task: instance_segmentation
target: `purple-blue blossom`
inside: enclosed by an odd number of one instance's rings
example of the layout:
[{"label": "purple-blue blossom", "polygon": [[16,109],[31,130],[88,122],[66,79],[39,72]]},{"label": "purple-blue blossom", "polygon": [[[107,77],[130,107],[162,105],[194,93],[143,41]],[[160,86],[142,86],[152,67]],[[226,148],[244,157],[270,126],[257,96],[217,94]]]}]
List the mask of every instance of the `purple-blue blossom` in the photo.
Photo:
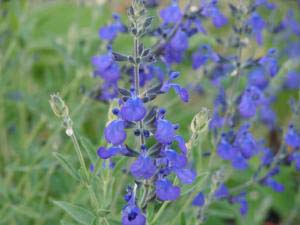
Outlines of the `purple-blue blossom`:
[{"label": "purple-blue blossom", "polygon": [[130,170],[133,176],[137,179],[148,179],[152,177],[155,173],[156,171],[156,167],[153,160],[148,156],[141,154],[134,163],[131,165]]},{"label": "purple-blue blossom", "polygon": [[198,48],[198,49],[192,56],[192,62],[193,69],[197,69],[206,64],[209,60],[214,62],[218,62],[220,58],[219,58],[218,54],[215,53],[211,47],[212,46],[207,45],[203,45]]},{"label": "purple-blue blossom", "polygon": [[135,204],[131,203],[130,203],[123,209],[122,214],[122,225],[145,225],[146,223],[146,218],[144,214],[141,211]]},{"label": "purple-blue blossom", "polygon": [[113,16],[114,22],[111,24],[101,27],[99,31],[99,35],[100,39],[108,41],[112,41],[116,38],[119,33],[124,32],[125,32],[126,28],[125,27],[122,23],[118,14],[114,14]]},{"label": "purple-blue blossom", "polygon": [[205,204],[205,197],[203,193],[201,192],[199,192],[195,197],[192,202],[192,205],[196,206],[201,207]]},{"label": "purple-blue blossom", "polygon": [[159,199],[163,201],[172,201],[177,199],[180,195],[180,188],[176,186],[175,186],[167,179],[160,179],[156,181],[155,186],[156,190],[156,194]]},{"label": "purple-blue blossom", "polygon": [[163,21],[163,23],[168,24],[172,23],[174,24],[179,22],[183,16],[181,10],[176,1],[173,1],[173,3],[160,11],[160,16]]},{"label": "purple-blue blossom", "polygon": [[233,196],[231,201],[233,202],[231,203],[235,203],[239,204],[240,208],[240,214],[243,216],[247,214],[248,210],[248,204],[246,196],[246,193],[244,192],[240,193],[239,195]]},{"label": "purple-blue blossom", "polygon": [[110,122],[104,131],[105,138],[107,142],[112,144],[115,145],[119,145],[123,143],[126,139],[127,135],[126,136],[125,126],[125,122],[122,120],[115,120],[111,122]]},{"label": "purple-blue blossom", "polygon": [[285,141],[287,145],[293,148],[299,148],[300,146],[300,134],[295,128],[293,124],[291,124],[288,128],[287,132],[285,136]]},{"label": "purple-blue blossom", "polygon": [[264,30],[266,26],[266,22],[264,20],[257,12],[253,12],[250,17],[248,21],[247,20],[247,24],[251,30],[252,35],[255,37],[257,44],[262,45],[263,41],[263,30]]},{"label": "purple-blue blossom", "polygon": [[263,90],[267,87],[269,83],[269,79],[266,73],[265,74],[265,69],[262,67],[257,67],[255,68],[249,72],[248,77],[248,81],[249,85],[254,86],[262,90]]},{"label": "purple-blue blossom", "polygon": [[260,90],[254,86],[252,86],[247,88],[242,96],[242,97],[238,107],[239,107],[239,111],[242,116],[246,118],[249,118],[255,116],[258,107],[258,105],[259,107],[263,100],[263,96]]},{"label": "purple-blue blossom", "polygon": [[218,6],[218,0],[212,0],[210,1],[205,3],[202,8],[201,14],[206,17],[209,17],[216,28],[220,28],[228,23],[228,19],[227,18],[220,10]]},{"label": "purple-blue blossom", "polygon": [[276,54],[277,50],[273,48],[271,48],[270,50],[269,48],[267,55],[263,57],[259,60],[259,62],[266,70],[271,77],[274,77],[277,73],[279,69],[278,63],[277,61]]},{"label": "purple-blue blossom", "polygon": [[300,87],[300,72],[293,71],[289,71],[286,75],[284,83],[284,87],[288,88],[289,89],[293,89],[297,90],[298,89],[299,91]]},{"label": "purple-blue blossom", "polygon": [[180,30],[178,30],[175,35],[171,40],[165,47],[165,59],[168,64],[177,64],[183,61],[183,56],[184,56],[187,49],[189,45],[189,40],[187,35],[184,31]]},{"label": "purple-blue blossom", "polygon": [[223,183],[221,184],[220,184],[218,188],[215,192],[214,195],[216,199],[220,199],[229,197],[229,191],[225,184]]},{"label": "purple-blue blossom", "polygon": [[123,120],[132,122],[134,121],[138,121],[142,120],[145,116],[147,112],[147,110],[143,102],[139,97],[134,96],[130,98],[123,104],[120,110],[120,115]]}]

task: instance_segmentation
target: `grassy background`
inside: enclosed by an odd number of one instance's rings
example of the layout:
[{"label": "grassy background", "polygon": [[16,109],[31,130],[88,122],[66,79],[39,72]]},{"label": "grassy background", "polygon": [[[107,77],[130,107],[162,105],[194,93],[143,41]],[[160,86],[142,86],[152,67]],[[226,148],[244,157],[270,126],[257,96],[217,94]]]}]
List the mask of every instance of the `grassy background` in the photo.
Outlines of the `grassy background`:
[{"label": "grassy background", "polygon": [[[53,152],[62,152],[75,167],[79,167],[72,144],[61,128],[60,122],[51,112],[48,101],[50,93],[60,92],[69,106],[77,133],[89,139],[95,151],[102,141],[102,132],[107,120],[108,105],[91,99],[86,96],[86,92],[102,82],[91,77],[92,69],[90,63],[91,56],[103,51],[103,45],[97,37],[98,28],[110,20],[111,12],[115,10],[122,12],[125,1],[112,1],[103,5],[91,3],[82,5],[82,1],[37,1],[13,0],[11,1],[0,1],[0,148],[0,225],[16,225],[61,224],[77,224],[64,211],[53,204],[53,200],[63,200],[85,206],[89,205],[87,194],[83,187],[71,178],[53,156]],[[255,186],[249,195],[251,212],[244,218],[239,216],[237,208],[225,203],[214,204],[210,212],[210,217],[206,224],[216,225],[221,224],[231,224],[232,218],[236,219],[237,224],[248,225],[261,224],[270,209],[274,209],[286,223],[289,219],[294,218],[292,224],[296,225],[300,224],[299,211],[300,200],[299,185],[299,175],[295,174],[291,168],[285,168],[279,179],[287,184],[286,191],[281,194],[274,193],[269,189]],[[178,104],[179,100],[172,94],[156,102],[169,109],[168,118],[181,125],[180,132],[187,140],[190,134],[189,125],[194,115],[204,106],[212,109],[211,98],[215,90],[210,90],[205,98],[194,95],[188,105]],[[120,219],[120,211],[124,203],[121,196],[127,183],[132,180],[123,174],[120,169],[112,173],[117,180],[110,179],[110,187],[113,194],[108,200],[104,193],[103,186],[99,186],[99,197],[102,201],[103,207],[111,210],[110,223],[113,224]],[[194,224],[195,209],[185,207],[185,201],[183,197],[172,206],[167,208],[156,224]],[[190,70],[187,62],[179,69],[184,73],[183,83],[189,83],[196,75],[201,80],[202,76]],[[131,41],[128,37],[121,37],[113,47],[124,52],[130,51]],[[258,162],[253,161],[253,168],[241,175],[234,171],[236,179],[230,181],[230,185],[241,183],[248,178]],[[286,107],[288,97],[296,93],[283,93],[275,108],[279,112]],[[199,42],[213,42],[205,36],[191,42],[192,48],[196,48]],[[261,55],[273,43],[270,37],[265,46],[256,54]],[[193,154],[193,161],[198,162],[201,149],[196,148]],[[282,124],[285,124],[291,115],[283,112]],[[127,163],[118,159],[118,168],[125,167]],[[295,3],[290,1],[282,10]],[[205,171],[205,158],[202,165]],[[174,219],[174,215],[180,215]],[[108,201],[112,203],[107,206]]]}]

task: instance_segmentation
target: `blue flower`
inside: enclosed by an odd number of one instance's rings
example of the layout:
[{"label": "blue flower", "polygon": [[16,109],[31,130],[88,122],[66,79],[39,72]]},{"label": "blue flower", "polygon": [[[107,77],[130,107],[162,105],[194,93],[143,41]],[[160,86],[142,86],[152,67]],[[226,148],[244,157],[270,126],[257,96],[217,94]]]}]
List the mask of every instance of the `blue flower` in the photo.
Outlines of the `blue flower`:
[{"label": "blue flower", "polygon": [[260,181],[261,184],[267,186],[271,188],[276,192],[283,192],[284,190],[284,186],[272,178],[280,172],[280,169],[277,165],[276,167],[269,171],[265,177]]},{"label": "blue flower", "polygon": [[203,193],[201,192],[199,192],[193,200],[192,203],[192,205],[196,206],[201,207],[205,204],[205,197]]},{"label": "blue flower", "polygon": [[260,112],[260,120],[270,128],[268,129],[273,129],[275,127],[277,118],[276,115],[276,113],[274,112],[269,104],[265,104],[261,107]]},{"label": "blue flower", "polygon": [[249,128],[248,124],[242,126],[237,134],[237,138],[236,136],[234,145],[238,147],[240,151],[244,158],[248,159],[258,153],[258,147],[256,141],[252,135],[248,130]]},{"label": "blue flower", "polygon": [[262,90],[266,88],[269,82],[268,78],[263,67],[257,67],[249,72],[248,77],[248,81],[249,85],[255,86],[260,89]]},{"label": "blue flower", "polygon": [[120,115],[123,120],[132,122],[134,121],[138,121],[142,120],[145,116],[147,112],[147,110],[143,102],[140,98],[134,96],[130,98],[129,98],[121,108],[120,111]]},{"label": "blue flower", "polygon": [[300,147],[300,135],[295,129],[293,125],[290,125],[287,132],[285,136],[285,141],[287,145],[293,148],[297,148]]},{"label": "blue flower", "polygon": [[146,218],[139,208],[137,207],[136,202],[135,191],[132,190],[132,187],[128,186],[126,190],[128,192],[127,193],[124,197],[124,199],[129,203],[123,208],[122,213],[122,225],[145,225],[146,223]]},{"label": "blue flower", "polygon": [[271,177],[269,176],[267,176],[262,182],[262,184],[271,188],[276,192],[282,192],[284,191],[284,187],[283,185],[279,183]]},{"label": "blue flower", "polygon": [[180,181],[184,184],[192,184],[196,178],[196,173],[193,171],[189,169],[176,169],[175,172]]},{"label": "blue flower", "polygon": [[276,57],[275,58],[276,50],[277,49],[272,48],[270,50],[269,48],[267,55],[263,57],[259,60],[259,62],[268,72],[271,77],[274,77],[277,73],[279,69]]},{"label": "blue flower", "polygon": [[133,204],[129,204],[123,209],[122,214],[122,225],[145,225],[146,223],[146,218],[142,213],[140,209],[135,205]]},{"label": "blue flower", "polygon": [[169,180],[165,179],[160,179],[155,182],[156,187],[156,194],[159,199],[163,201],[172,201],[177,199],[180,195],[180,188],[176,186],[173,185]]},{"label": "blue flower", "polygon": [[240,206],[240,214],[242,215],[246,215],[248,211],[248,205],[246,197],[246,193],[244,192],[243,192],[238,195],[233,197],[232,200],[233,203],[238,203]]},{"label": "blue flower", "polygon": [[100,95],[96,96],[97,99],[110,100],[116,98],[118,95],[118,86],[117,82],[112,82],[104,81],[104,83],[103,83]]},{"label": "blue flower", "polygon": [[284,21],[283,21],[285,26],[289,28],[290,28],[290,29],[295,35],[299,36],[300,34],[300,21],[297,21],[294,14],[294,10],[290,9]]},{"label": "blue flower", "polygon": [[226,160],[231,161],[232,167],[238,170],[244,170],[248,168],[248,163],[246,159],[246,157],[252,156],[253,155],[252,150],[256,153],[256,149],[249,149],[252,145],[253,147],[252,136],[248,137],[244,140],[237,135],[235,136],[237,136],[233,144],[228,141],[232,137],[233,133],[226,133],[228,134],[223,134],[220,142],[217,147],[217,152],[218,156],[224,160]]},{"label": "blue flower", "polygon": [[169,24],[173,23],[174,24],[181,20],[182,16],[183,16],[181,11],[177,3],[175,2],[173,2],[173,4],[169,6],[168,6],[160,11],[160,16],[165,24]]},{"label": "blue flower", "polygon": [[262,94],[260,90],[254,86],[250,86],[252,87],[247,88],[242,97],[241,101],[239,105],[239,111],[242,116],[246,118],[248,118],[253,117],[256,113],[257,108],[262,102]]},{"label": "blue flower", "polygon": [[119,152],[119,147],[118,147],[112,146],[114,147],[111,147],[107,149],[104,147],[100,147],[97,152],[98,156],[103,159],[107,159],[112,157],[118,154]]},{"label": "blue flower", "polygon": [[220,142],[217,147],[217,152],[218,156],[224,160],[232,160],[234,157],[235,152],[234,151],[233,146],[227,141],[225,136],[223,135]]},{"label": "blue flower", "polygon": [[156,167],[153,161],[149,156],[145,156],[141,154],[138,158],[131,166],[130,170],[133,176],[138,179],[148,179],[152,177],[155,173],[156,171]]},{"label": "blue flower", "polygon": [[267,9],[271,9],[270,10],[275,8],[276,6],[275,4],[270,2],[267,0],[256,0],[255,3],[256,6],[263,6],[267,8]]},{"label": "blue flower", "polygon": [[93,163],[91,163],[89,167],[89,171],[92,173],[94,173],[95,169],[95,167]]},{"label": "blue flower", "polygon": [[215,131],[219,128],[221,128],[224,124],[224,118],[220,116],[218,111],[214,109],[213,115],[210,121],[209,127],[210,129]]},{"label": "blue flower", "polygon": [[284,88],[285,87],[289,89],[296,89],[294,90],[300,89],[300,73],[298,73],[295,71],[289,71],[286,76],[284,84]]},{"label": "blue flower", "polygon": [[114,23],[106,26],[103,26],[99,31],[99,37],[103,40],[109,41],[113,41],[117,36],[120,32],[124,32],[126,30],[124,25],[121,23],[120,16],[116,14],[114,14],[113,17],[115,21]]},{"label": "blue flower", "polygon": [[210,60],[214,62],[218,62],[220,58],[212,49],[211,46],[207,45],[203,45],[198,48],[198,49],[192,56],[192,62],[193,69],[197,69],[199,68],[205,64]]},{"label": "blue flower", "polygon": [[186,166],[187,162],[187,157],[183,154],[179,154],[175,151],[171,149],[168,149],[164,152],[166,159],[167,157],[170,167],[177,168],[184,168]]},{"label": "blue flower", "polygon": [[274,155],[272,151],[271,150],[267,148],[263,148],[262,150],[263,154],[261,158],[261,163],[263,166],[267,166],[271,164],[273,160]]},{"label": "blue flower", "polygon": [[[222,85],[222,81],[228,77],[228,74],[232,74],[233,73],[235,69],[232,63],[224,63],[219,60],[217,61],[216,60],[214,61],[219,63],[216,64],[215,63],[211,73],[209,74],[209,78],[213,86],[217,87],[215,88],[220,88]],[[217,56],[219,57],[218,54]]]},{"label": "blue flower", "polygon": [[242,156],[240,152],[236,151],[235,155],[234,156],[232,160],[231,158],[232,167],[238,170],[244,170],[248,168],[248,163],[246,159]]},{"label": "blue flower", "polygon": [[289,41],[291,42],[287,43],[287,46],[284,51],[286,52],[290,59],[298,59],[300,55],[300,42],[298,41]]},{"label": "blue flower", "polygon": [[295,167],[296,171],[298,171],[299,173],[300,169],[300,152],[298,151],[293,151],[289,158],[290,161],[295,163]]},{"label": "blue flower", "polygon": [[170,74],[170,78],[164,83],[160,90],[161,92],[165,93],[169,92],[171,88],[175,91],[178,96],[180,96],[181,100],[184,102],[188,102],[189,100],[189,94],[187,90],[176,83],[172,83],[171,81],[175,79],[179,76],[179,73],[177,72],[171,72]]},{"label": "blue flower", "polygon": [[96,71],[100,71],[98,72],[100,73],[105,70],[113,63],[113,59],[111,55],[109,54],[104,54],[106,55],[93,56],[91,60],[92,63],[96,70]]},{"label": "blue flower", "polygon": [[229,193],[228,189],[225,185],[225,184],[222,183],[215,192],[214,195],[216,199],[220,199],[229,197]]},{"label": "blue flower", "polygon": [[159,143],[164,144],[171,144],[174,140],[176,134],[175,131],[174,127],[172,123],[164,119],[158,119],[157,124],[157,126],[155,134],[155,138]]},{"label": "blue flower", "polygon": [[121,74],[120,69],[118,65],[114,60],[112,55],[110,51],[108,54],[98,55],[92,57],[91,62],[95,70],[94,73],[95,76],[99,76],[103,78],[104,80],[112,82],[118,80]]},{"label": "blue flower", "polygon": [[[165,76],[164,71],[160,68],[162,67],[150,65],[144,65],[140,70],[140,86],[145,86],[148,82],[154,80],[152,79],[156,79],[161,83],[163,83]],[[133,69],[132,67],[131,75],[133,76]]]},{"label": "blue flower", "polygon": [[228,20],[225,16],[219,9],[217,6],[218,2],[217,0],[212,0],[207,4],[203,6],[201,13],[203,16],[211,18],[211,20],[215,27],[219,28],[227,24]]},{"label": "blue flower", "polygon": [[182,153],[186,154],[187,150],[184,139],[180,136],[175,134],[177,133],[175,131],[176,127],[172,123],[167,120],[159,118],[157,121],[155,134],[154,135],[155,139],[160,143],[165,145],[169,145],[172,144],[173,140],[177,142],[180,149],[181,149]]},{"label": "blue flower", "polygon": [[120,145],[125,141],[127,136],[125,130],[125,122],[122,120],[115,120],[111,122],[110,122],[108,126],[105,128],[104,133],[105,137],[107,142],[112,144],[115,145]]},{"label": "blue flower", "polygon": [[207,34],[207,32],[205,28],[204,28],[200,19],[196,18],[194,19],[193,20],[193,21],[195,25],[195,27],[196,27],[198,32],[205,34]]},{"label": "blue flower", "polygon": [[95,71],[96,76],[97,75],[100,75],[105,81],[112,82],[116,82],[120,79],[121,73],[119,65],[115,62],[113,62],[109,67],[102,71]]},{"label": "blue flower", "polygon": [[180,63],[183,59],[183,57],[187,48],[188,48],[189,42],[188,43],[189,40],[187,34],[181,30],[178,30],[172,39],[165,47],[165,56],[166,62],[170,64],[175,63]]},{"label": "blue flower", "polygon": [[160,69],[162,68],[158,66],[154,66],[152,65],[148,67],[149,71],[149,73],[153,74],[160,82],[161,83],[163,82],[165,75],[162,69]]},{"label": "blue flower", "polygon": [[248,21],[247,20],[247,25],[251,28],[252,32],[252,35],[255,36],[256,40],[256,41],[260,46],[263,42],[263,35],[262,33],[264,29],[266,26],[266,24],[262,17],[256,12],[253,12],[250,17]]},{"label": "blue flower", "polygon": [[188,102],[189,100],[189,95],[188,91],[184,88],[182,88],[179,84],[171,83],[165,83],[161,89],[161,91],[165,93],[169,91],[172,88],[181,99],[184,102]]},{"label": "blue flower", "polygon": [[108,148],[104,147],[100,147],[97,151],[98,156],[103,159],[107,159],[119,154],[129,156],[129,155],[132,156],[132,152],[131,154],[125,147],[121,146],[112,146]]}]

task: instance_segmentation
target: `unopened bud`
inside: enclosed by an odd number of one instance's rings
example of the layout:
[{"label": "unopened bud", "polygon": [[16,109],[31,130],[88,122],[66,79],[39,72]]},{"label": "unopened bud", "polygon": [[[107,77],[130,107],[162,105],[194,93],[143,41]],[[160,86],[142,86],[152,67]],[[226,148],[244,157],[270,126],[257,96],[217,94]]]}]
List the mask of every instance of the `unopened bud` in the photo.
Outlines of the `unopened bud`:
[{"label": "unopened bud", "polygon": [[50,95],[50,99],[49,102],[52,109],[56,116],[60,117],[64,117],[68,116],[69,112],[67,105],[65,103],[59,95],[58,93],[56,94],[54,94]]},{"label": "unopened bud", "polygon": [[202,110],[195,115],[192,121],[191,126],[191,130],[194,134],[195,133],[197,132],[202,133],[207,131],[210,120],[209,111],[207,108],[203,108]]}]

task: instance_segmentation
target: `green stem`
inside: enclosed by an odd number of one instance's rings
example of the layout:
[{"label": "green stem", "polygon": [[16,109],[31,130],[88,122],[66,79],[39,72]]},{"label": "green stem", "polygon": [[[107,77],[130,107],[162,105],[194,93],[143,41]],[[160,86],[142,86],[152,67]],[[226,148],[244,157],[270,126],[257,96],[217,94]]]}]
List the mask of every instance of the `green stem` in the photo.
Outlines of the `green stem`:
[{"label": "green stem", "polygon": [[[139,36],[134,36],[134,50],[133,54],[134,60],[134,86],[137,97],[141,97],[140,85],[140,73],[139,75],[140,62],[138,61],[137,60],[139,56],[139,45],[140,43]],[[151,184],[146,180],[143,184],[143,188],[144,190],[140,205],[143,211],[145,212],[147,208],[147,203],[148,199],[151,194]],[[143,134],[144,127],[142,119],[138,124],[138,128],[140,129],[141,133],[139,136],[139,145],[141,146],[145,144],[145,138]],[[135,26],[136,27],[138,27],[137,20]]]},{"label": "green stem", "polygon": [[156,222],[167,206],[168,206],[169,202],[167,201],[163,203],[159,210],[155,215],[155,216],[151,222],[148,224],[152,225]]},{"label": "green stem", "polygon": [[74,146],[82,169],[85,177],[83,182],[86,187],[88,190],[92,203],[96,209],[96,212],[99,208],[99,204],[95,193],[93,187],[89,184],[90,178],[82,153],[82,152],[75,134],[72,128],[68,128],[68,129],[72,129],[72,133],[70,136],[72,140]]},{"label": "green stem", "polygon": [[87,171],[87,168],[85,163],[84,158],[81,151],[78,141],[74,133],[75,132],[73,132],[70,137],[71,137],[72,141],[76,151],[78,158],[80,162],[81,167],[84,173],[86,181],[89,181],[89,175]]}]

